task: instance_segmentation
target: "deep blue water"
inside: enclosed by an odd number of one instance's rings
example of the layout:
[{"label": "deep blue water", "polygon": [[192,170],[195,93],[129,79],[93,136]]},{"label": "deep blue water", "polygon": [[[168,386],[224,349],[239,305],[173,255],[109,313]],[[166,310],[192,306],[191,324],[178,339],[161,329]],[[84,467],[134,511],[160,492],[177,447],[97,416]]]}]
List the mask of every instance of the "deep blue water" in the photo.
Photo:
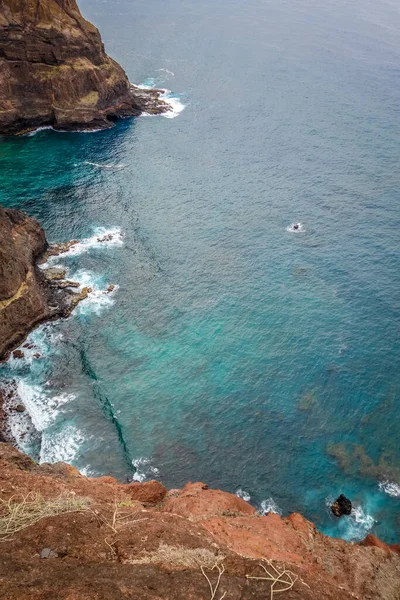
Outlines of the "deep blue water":
[{"label": "deep blue water", "polygon": [[[41,327],[30,336],[42,353],[41,360],[11,360],[0,372],[4,378],[15,377],[34,426],[19,441],[22,448],[45,461],[68,460],[89,474],[111,474],[123,480],[158,476],[169,487],[181,486],[188,480],[200,480],[229,491],[246,490],[254,504],[303,513],[327,533],[357,540],[371,530],[389,542],[400,540],[399,307],[400,262],[398,241],[400,184],[399,158],[400,6],[393,0],[341,0],[243,1],[80,0],[82,12],[100,28],[108,52],[124,66],[132,82],[168,87],[185,109],[176,118],[146,117],[121,121],[113,130],[85,135],[42,131],[33,136],[0,140],[0,201],[39,218],[51,240],[90,239],[78,252],[59,261],[70,269],[69,274],[94,284],[97,291],[69,320]],[[337,521],[328,513],[327,502],[344,491],[356,504],[355,516]],[[98,228],[120,230],[112,244],[95,243]],[[12,422],[16,435],[23,433],[28,415]],[[304,226],[299,234],[286,230],[296,220]],[[120,286],[111,295],[101,294],[109,282]]]}]

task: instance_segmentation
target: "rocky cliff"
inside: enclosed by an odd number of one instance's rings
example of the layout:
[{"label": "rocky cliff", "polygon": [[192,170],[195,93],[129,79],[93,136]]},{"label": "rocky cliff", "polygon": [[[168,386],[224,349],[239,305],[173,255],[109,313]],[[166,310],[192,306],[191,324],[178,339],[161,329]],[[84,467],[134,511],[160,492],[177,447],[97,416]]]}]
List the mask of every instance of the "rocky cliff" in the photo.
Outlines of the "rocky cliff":
[{"label": "rocky cliff", "polygon": [[[91,290],[80,286],[78,282],[66,281],[63,277],[64,273],[54,269],[40,269],[37,262],[49,247],[43,230],[38,222],[20,211],[12,209],[4,209],[0,204],[0,360],[6,357],[9,352],[22,342],[31,329],[44,320],[68,316],[80,300],[86,297]],[[48,253],[56,254],[65,250],[66,245],[52,246]]]},{"label": "rocky cliff", "polygon": [[210,489],[202,483],[188,484],[182,489],[168,491],[159,482],[121,484],[111,477],[86,478],[73,468],[63,463],[39,466],[7,444],[0,443],[0,600],[41,600],[45,598],[61,600],[220,600],[278,600],[398,600],[400,585],[400,557],[396,547],[388,547],[371,535],[360,545],[325,537],[308,521],[297,513],[284,519],[274,514],[259,517],[249,504],[232,494]]},{"label": "rocky cliff", "polygon": [[89,129],[111,127],[112,121],[120,117],[137,115],[144,111],[154,113],[167,111],[169,106],[159,99],[159,91],[145,91],[131,86],[123,69],[105,53],[104,47],[98,30],[82,17],[75,0],[0,0],[0,133],[12,134],[45,126],[52,126],[57,129],[68,130]]}]

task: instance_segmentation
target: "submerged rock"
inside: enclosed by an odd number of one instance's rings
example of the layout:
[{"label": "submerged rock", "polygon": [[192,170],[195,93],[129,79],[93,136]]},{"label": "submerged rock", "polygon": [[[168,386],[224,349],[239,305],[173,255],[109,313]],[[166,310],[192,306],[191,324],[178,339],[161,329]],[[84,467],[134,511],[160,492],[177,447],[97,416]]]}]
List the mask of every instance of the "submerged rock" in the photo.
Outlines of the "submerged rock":
[{"label": "submerged rock", "polygon": [[132,86],[121,66],[107,55],[97,28],[83,18],[75,0],[0,0],[0,134],[17,134],[48,126],[63,130],[88,130],[109,128],[117,118],[148,113],[166,113],[170,108],[160,97],[162,92],[158,90],[145,90]]},{"label": "submerged rock", "polygon": [[350,515],[352,510],[352,504],[350,500],[343,494],[341,494],[332,505],[331,508],[332,512],[335,516],[340,517],[343,515]]}]

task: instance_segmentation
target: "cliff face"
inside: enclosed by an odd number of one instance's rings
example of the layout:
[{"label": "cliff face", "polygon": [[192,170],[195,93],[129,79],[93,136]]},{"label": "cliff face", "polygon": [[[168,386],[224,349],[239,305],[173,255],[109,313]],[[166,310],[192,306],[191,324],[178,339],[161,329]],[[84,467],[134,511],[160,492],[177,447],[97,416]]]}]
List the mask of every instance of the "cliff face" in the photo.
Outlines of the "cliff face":
[{"label": "cliff face", "polygon": [[39,466],[7,444],[0,443],[0,600],[41,600],[46,597],[64,600],[208,600],[261,600],[280,598],[288,600],[395,600],[399,598],[400,558],[396,551],[369,535],[363,546],[329,538],[318,532],[313,524],[296,513],[284,519],[274,514],[260,517],[250,505],[232,494],[210,489],[202,483],[188,484],[181,490],[168,491],[158,482],[122,484],[110,477],[88,479],[64,463]]},{"label": "cliff face", "polygon": [[50,315],[46,297],[40,284],[35,268],[35,261],[40,254],[45,251],[47,244],[44,231],[36,221],[28,217],[19,211],[3,209],[0,205],[0,359],[8,349],[19,343],[33,326]]},{"label": "cliff face", "polygon": [[158,91],[144,91],[131,87],[123,69],[105,53],[99,31],[82,17],[75,0],[0,0],[0,133],[10,134],[49,125],[62,130],[102,128],[111,126],[111,121],[124,116],[137,115],[143,112],[165,112],[169,107],[160,100]]},{"label": "cliff face", "polygon": [[[4,359],[11,350],[18,346],[35,326],[44,320],[67,317],[81,300],[87,297],[92,289],[80,286],[79,282],[72,282],[64,279],[65,272],[55,268],[39,269],[38,260],[49,247],[43,230],[37,221],[29,217],[20,211],[12,209],[4,209],[0,204],[0,360]],[[79,243],[75,240],[69,243],[51,246],[48,251],[49,255],[57,255],[68,250],[71,244]],[[24,351],[19,349],[20,355]]]}]

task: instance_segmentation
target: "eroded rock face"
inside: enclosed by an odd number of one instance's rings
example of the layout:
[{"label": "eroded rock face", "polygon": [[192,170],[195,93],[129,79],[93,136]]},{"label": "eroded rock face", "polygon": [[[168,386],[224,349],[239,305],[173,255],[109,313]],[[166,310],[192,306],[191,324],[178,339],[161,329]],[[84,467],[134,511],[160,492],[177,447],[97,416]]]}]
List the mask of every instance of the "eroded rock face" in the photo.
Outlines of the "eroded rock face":
[{"label": "eroded rock face", "polygon": [[[62,279],[66,272],[55,269],[39,270],[38,263],[48,246],[44,231],[38,222],[20,211],[12,209],[4,209],[0,204],[0,360],[6,357],[8,353],[21,343],[29,332],[38,324],[49,319],[68,317],[79,302],[85,299],[92,290],[86,287],[76,290],[72,289],[80,286],[79,282],[72,282]],[[13,358],[24,358],[24,350],[18,349],[13,352]],[[54,249],[50,248],[50,255],[57,254]],[[34,354],[35,358],[40,358],[40,354]]]},{"label": "eroded rock face", "polygon": [[34,325],[49,316],[49,308],[35,269],[35,261],[40,254],[45,251],[47,244],[44,232],[37,221],[28,217],[19,211],[5,209],[0,206],[0,360],[7,351],[19,343]]},{"label": "eroded rock face", "polygon": [[38,493],[45,499],[67,498],[84,503],[89,509],[67,514],[59,513],[41,520],[9,536],[0,536],[2,552],[0,563],[0,600],[40,600],[48,598],[91,600],[205,600],[212,597],[206,574],[214,588],[218,580],[217,562],[220,567],[220,578],[215,599],[250,600],[265,600],[287,586],[288,577],[284,575],[271,596],[272,581],[267,579],[261,563],[277,578],[275,569],[290,571],[294,586],[278,596],[289,600],[396,600],[400,578],[400,559],[396,547],[387,546],[372,536],[367,537],[364,545],[352,544],[320,534],[314,525],[297,513],[285,519],[273,513],[261,517],[244,501],[226,492],[210,489],[203,483],[187,484],[183,490],[171,490],[164,498],[165,488],[157,482],[121,484],[111,477],[86,478],[73,468],[63,463],[38,465],[7,444],[0,443],[0,500],[15,502]]},{"label": "eroded rock face", "polygon": [[103,128],[110,127],[117,117],[137,115],[144,111],[152,113],[166,112],[168,105],[158,99],[160,94],[157,90],[143,91],[131,86],[123,69],[105,53],[103,44],[98,30],[82,17],[75,0],[0,0],[0,133],[13,134],[43,126],[52,126],[57,129],[68,130]]}]

